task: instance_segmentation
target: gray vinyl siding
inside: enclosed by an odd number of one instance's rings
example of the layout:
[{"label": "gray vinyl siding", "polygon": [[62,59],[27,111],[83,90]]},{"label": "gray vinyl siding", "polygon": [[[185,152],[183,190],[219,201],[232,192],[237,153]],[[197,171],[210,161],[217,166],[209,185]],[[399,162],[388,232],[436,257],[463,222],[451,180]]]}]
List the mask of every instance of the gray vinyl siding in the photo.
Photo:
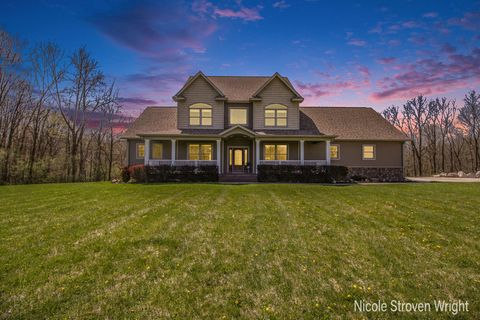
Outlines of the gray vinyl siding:
[{"label": "gray vinyl siding", "polygon": [[[386,141],[344,141],[336,140],[331,144],[336,144],[340,146],[340,160],[331,160],[331,165],[340,165],[356,167],[403,167],[402,158],[402,154],[403,142]],[[375,160],[362,160],[362,144],[371,144],[375,145],[375,153],[376,157]]]},{"label": "gray vinyl siding", "polygon": [[[179,129],[195,128],[218,129],[224,129],[224,102],[215,100],[219,95],[215,89],[202,77],[198,77],[183,93],[182,95],[186,99],[183,101],[179,101],[177,111],[177,123]],[[189,106],[195,103],[205,103],[212,106],[212,126],[201,127],[195,126],[189,126]]]},{"label": "gray vinyl siding", "polygon": [[280,141],[261,141],[260,144],[260,159],[264,161],[264,145],[267,144],[287,144],[287,151],[288,155],[287,160],[298,160],[300,159],[299,154],[299,142],[297,141],[284,141],[286,142]]},{"label": "gray vinyl siding", "polygon": [[326,160],[326,147],[325,142],[321,141],[316,142],[310,141],[305,141],[304,144],[304,159],[307,160]]},{"label": "gray vinyl siding", "polygon": [[[292,130],[299,129],[299,102],[292,102],[291,99],[295,96],[287,86],[280,80],[276,78],[266,87],[261,91],[259,95],[262,99],[262,101],[256,102],[253,103],[253,130],[262,129],[279,129]],[[287,127],[265,127],[264,114],[265,107],[274,103],[278,103],[287,106]]]},{"label": "gray vinyl siding", "polygon": [[128,153],[129,151],[128,158],[128,165],[144,164],[144,158],[138,159],[136,157],[136,144],[139,143],[143,143],[144,141],[139,139],[137,140],[128,140]]}]

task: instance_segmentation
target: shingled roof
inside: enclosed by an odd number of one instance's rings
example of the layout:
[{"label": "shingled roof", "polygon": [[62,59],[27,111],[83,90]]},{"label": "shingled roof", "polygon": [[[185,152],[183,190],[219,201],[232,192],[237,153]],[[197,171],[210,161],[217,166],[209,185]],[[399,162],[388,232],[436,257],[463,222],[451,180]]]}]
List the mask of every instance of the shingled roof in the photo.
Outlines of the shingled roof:
[{"label": "shingled roof", "polygon": [[295,95],[294,99],[300,102],[303,101],[303,97],[297,92],[287,77],[283,77],[279,73],[275,73],[271,76],[207,76],[200,71],[193,76],[190,76],[184,85],[173,97],[174,101],[184,100],[183,92],[200,77],[204,78],[220,95],[216,98],[228,100],[230,102],[248,102],[252,99],[259,99],[258,95],[267,84],[277,78],[284,82],[284,83]]},{"label": "shingled roof", "polygon": [[[300,130],[255,130],[256,134],[260,135],[281,135],[304,136],[319,135],[336,136],[336,140],[382,140],[403,141],[407,140],[406,136],[385,120],[381,115],[371,108],[349,107],[300,107]],[[177,128],[177,111],[176,107],[148,107],[131,125],[122,137],[128,139],[139,138],[139,135],[173,135],[192,134],[217,135],[225,130],[222,129],[183,129],[181,130]]]},{"label": "shingled roof", "polygon": [[335,135],[337,140],[396,140],[403,141],[408,140],[406,136],[397,129],[372,108],[364,107],[300,107],[300,110],[305,116],[300,128],[305,129],[312,126],[327,135]]},{"label": "shingled roof", "polygon": [[262,76],[207,76],[225,95],[231,101],[248,101],[260,87],[270,79],[270,77]]}]

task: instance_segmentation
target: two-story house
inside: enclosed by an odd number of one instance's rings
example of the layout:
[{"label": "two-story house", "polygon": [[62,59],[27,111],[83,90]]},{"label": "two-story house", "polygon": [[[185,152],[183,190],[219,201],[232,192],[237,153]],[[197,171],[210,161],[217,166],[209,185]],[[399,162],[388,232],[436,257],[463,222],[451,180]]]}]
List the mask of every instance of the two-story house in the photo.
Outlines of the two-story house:
[{"label": "two-story house", "polygon": [[185,165],[216,164],[220,174],[250,173],[255,175],[258,164],[329,165],[341,165],[349,167],[350,175],[360,175],[383,180],[399,180],[403,178],[403,147],[406,137],[371,108],[331,107],[300,107],[304,99],[288,79],[277,73],[271,76],[207,76],[199,72],[188,80],[173,98],[177,105],[166,107],[147,107],[123,135],[128,144],[127,164],[158,165],[162,164]]}]

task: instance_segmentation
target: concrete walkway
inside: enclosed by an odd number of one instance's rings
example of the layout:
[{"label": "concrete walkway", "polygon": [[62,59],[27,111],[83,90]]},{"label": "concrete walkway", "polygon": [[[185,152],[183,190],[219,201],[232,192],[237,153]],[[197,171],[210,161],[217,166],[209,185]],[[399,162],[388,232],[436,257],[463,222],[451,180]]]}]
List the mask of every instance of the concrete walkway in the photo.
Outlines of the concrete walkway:
[{"label": "concrete walkway", "polygon": [[407,182],[408,181],[415,182],[476,182],[480,183],[480,178],[465,178],[445,177],[406,177]]}]

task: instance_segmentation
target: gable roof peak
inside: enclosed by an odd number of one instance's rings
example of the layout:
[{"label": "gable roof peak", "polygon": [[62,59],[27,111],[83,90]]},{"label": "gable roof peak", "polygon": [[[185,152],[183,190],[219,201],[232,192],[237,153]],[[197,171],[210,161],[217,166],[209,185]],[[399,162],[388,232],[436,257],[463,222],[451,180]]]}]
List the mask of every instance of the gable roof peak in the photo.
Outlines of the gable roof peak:
[{"label": "gable roof peak", "polygon": [[174,101],[178,101],[186,99],[182,96],[182,94],[196,79],[200,77],[204,79],[208,84],[212,86],[212,87],[219,95],[219,97],[224,98],[225,94],[206,76],[200,69],[193,77],[189,77],[187,81],[183,87],[172,97]]}]

